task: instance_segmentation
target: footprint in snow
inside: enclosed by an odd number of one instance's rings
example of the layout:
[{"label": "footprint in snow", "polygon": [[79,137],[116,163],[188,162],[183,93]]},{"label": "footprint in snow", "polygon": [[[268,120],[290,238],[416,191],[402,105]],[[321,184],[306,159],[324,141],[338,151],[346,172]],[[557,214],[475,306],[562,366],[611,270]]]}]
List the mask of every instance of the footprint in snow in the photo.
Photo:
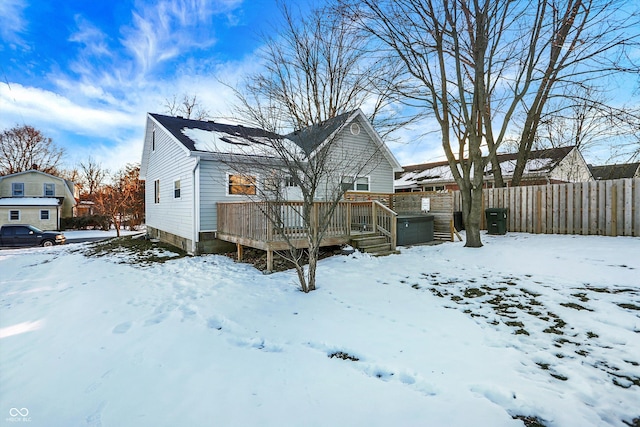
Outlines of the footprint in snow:
[{"label": "footprint in snow", "polygon": [[128,321],[119,324],[114,327],[112,331],[113,334],[122,334],[126,333],[130,329],[132,325],[132,321]]}]

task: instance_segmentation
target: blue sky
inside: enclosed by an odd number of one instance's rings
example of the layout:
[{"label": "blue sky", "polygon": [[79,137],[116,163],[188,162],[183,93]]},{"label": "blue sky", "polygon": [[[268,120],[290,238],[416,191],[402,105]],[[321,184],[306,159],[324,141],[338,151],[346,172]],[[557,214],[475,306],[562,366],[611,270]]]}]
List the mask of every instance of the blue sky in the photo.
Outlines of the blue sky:
[{"label": "blue sky", "polygon": [[54,1],[30,0],[1,0],[0,5],[0,130],[27,123],[41,130],[67,151],[66,164],[71,166],[92,156],[111,170],[140,160],[146,112],[163,112],[164,100],[183,93],[195,94],[213,115],[225,116],[231,94],[217,79],[232,83],[256,65],[254,53],[260,44],[256,31],[265,30],[278,16],[274,0],[224,0],[96,1],[76,0]]},{"label": "blue sky", "polygon": [[[260,66],[255,53],[260,47],[259,31],[268,32],[280,17],[274,0],[129,0],[107,1],[67,0],[0,0],[0,129],[26,124],[36,127],[66,150],[65,167],[71,167],[92,157],[113,171],[127,163],[140,161],[146,112],[164,113],[164,100],[183,93],[197,94],[199,100],[214,117],[228,116],[232,93],[220,81],[234,84],[244,75]],[[402,165],[445,159],[438,138],[417,143],[409,129],[397,133],[400,140],[389,145]]]},{"label": "blue sky", "polygon": [[[0,0],[0,129],[26,124],[35,126],[66,150],[65,167],[71,167],[92,157],[113,171],[129,162],[140,162],[146,112],[163,113],[165,99],[185,93],[195,94],[213,116],[226,117],[232,95],[220,81],[233,84],[259,65],[255,53],[260,46],[259,31],[269,31],[279,18],[275,0],[134,0],[102,1],[72,0]],[[392,148],[401,162],[427,161],[442,152],[437,143],[431,146],[423,144],[396,144]]]}]

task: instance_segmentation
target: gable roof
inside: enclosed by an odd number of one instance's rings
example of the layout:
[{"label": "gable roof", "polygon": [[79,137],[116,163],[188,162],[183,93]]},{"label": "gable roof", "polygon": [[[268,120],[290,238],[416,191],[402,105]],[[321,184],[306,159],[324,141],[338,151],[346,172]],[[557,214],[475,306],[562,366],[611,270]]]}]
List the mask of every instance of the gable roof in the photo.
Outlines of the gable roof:
[{"label": "gable roof", "polygon": [[[433,183],[454,182],[453,174],[450,169],[448,161],[435,162],[404,166],[403,168],[405,172],[397,176],[395,182],[395,188],[412,188],[419,184]],[[562,147],[532,151],[525,166],[524,175],[544,175],[549,173],[568,155],[577,147],[573,146]],[[517,153],[499,153],[497,156],[503,176],[507,178],[513,175],[517,159]],[[485,168],[484,174],[487,176],[492,176],[492,166],[490,162]]]},{"label": "gable roof", "polygon": [[337,131],[347,123],[351,117],[357,110],[341,114],[319,124],[310,126],[300,130],[295,131],[285,136],[303,149],[305,153],[310,154],[323,142],[327,140]]},{"label": "gable roof", "polygon": [[392,167],[394,172],[402,171],[402,167],[388,147],[382,140],[371,124],[369,120],[359,108],[350,112],[340,114],[317,125],[315,125],[290,133],[286,137],[291,140],[303,149],[308,155],[312,155],[313,151],[319,148],[323,143],[327,143],[338,133],[348,125],[354,122],[359,118],[367,134],[376,145],[380,151]]},{"label": "gable roof", "polygon": [[163,127],[188,151],[194,153],[203,153],[256,155],[272,157],[278,157],[273,147],[273,143],[276,139],[291,146],[285,148],[291,152],[302,150],[309,156],[313,155],[313,151],[329,140],[346,125],[362,115],[367,133],[379,147],[394,169],[394,171],[401,170],[401,166],[387,147],[382,141],[360,109],[341,114],[318,125],[311,126],[284,136],[280,135],[257,128],[218,123],[211,121],[201,121],[150,113],[149,116],[157,123]]},{"label": "gable roof", "polygon": [[[218,123],[211,121],[202,121],[150,113],[149,115],[172,134],[187,150],[198,152],[236,153],[237,146],[247,147],[248,145],[255,144],[267,145],[269,139],[278,139],[283,138],[278,135],[256,128]],[[205,134],[209,137],[210,141],[205,141]]]},{"label": "gable roof", "polygon": [[76,203],[74,192],[74,184],[73,182],[57,176],[46,173],[36,169],[31,169],[24,171],[15,173],[3,176],[0,176],[0,182],[4,179],[17,177],[23,175],[33,174],[37,174],[42,175],[51,179],[62,181],[65,191],[67,194],[68,198],[74,206]]},{"label": "gable roof", "polygon": [[608,180],[630,178],[640,176],[640,162],[635,163],[617,164],[594,166],[588,165],[594,179],[599,180]]}]

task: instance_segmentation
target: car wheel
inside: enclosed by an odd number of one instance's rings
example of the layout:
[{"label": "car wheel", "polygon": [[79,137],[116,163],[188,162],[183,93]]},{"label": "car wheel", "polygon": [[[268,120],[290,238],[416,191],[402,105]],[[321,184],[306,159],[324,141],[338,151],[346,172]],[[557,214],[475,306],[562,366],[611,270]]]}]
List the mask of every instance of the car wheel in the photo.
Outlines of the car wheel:
[{"label": "car wheel", "polygon": [[46,240],[42,242],[42,246],[45,247],[50,247],[54,245],[54,242],[51,240]]}]

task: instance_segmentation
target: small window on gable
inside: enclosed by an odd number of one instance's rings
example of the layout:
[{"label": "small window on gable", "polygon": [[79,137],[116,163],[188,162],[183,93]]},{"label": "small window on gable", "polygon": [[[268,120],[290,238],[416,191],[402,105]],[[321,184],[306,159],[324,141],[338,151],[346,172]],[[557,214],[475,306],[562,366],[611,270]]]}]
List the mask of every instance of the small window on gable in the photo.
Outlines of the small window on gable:
[{"label": "small window on gable", "polygon": [[256,184],[257,180],[255,176],[239,174],[229,174],[227,182],[227,193],[230,195],[256,195],[257,191]]},{"label": "small window on gable", "polygon": [[181,184],[180,180],[176,180],[175,182],[174,180],[174,198],[179,199],[181,196]]},{"label": "small window on gable", "polygon": [[55,196],[55,184],[51,183],[45,183],[44,186],[44,196],[47,197],[51,197]]},{"label": "small window on gable", "polygon": [[20,211],[18,210],[10,210],[9,213],[9,220],[12,221],[20,221]]},{"label": "small window on gable", "polygon": [[40,219],[43,220],[49,220],[50,218],[50,214],[49,210],[41,210],[40,213]]},{"label": "small window on gable", "polygon": [[24,195],[24,183],[12,183],[12,196],[15,197],[23,197]]},{"label": "small window on gable", "polygon": [[160,201],[160,182],[159,180],[155,180],[154,183],[154,203],[158,204]]},{"label": "small window on gable", "polygon": [[155,151],[156,143],[156,132],[155,125],[152,130],[152,142],[151,140],[152,146],[152,151]]}]

